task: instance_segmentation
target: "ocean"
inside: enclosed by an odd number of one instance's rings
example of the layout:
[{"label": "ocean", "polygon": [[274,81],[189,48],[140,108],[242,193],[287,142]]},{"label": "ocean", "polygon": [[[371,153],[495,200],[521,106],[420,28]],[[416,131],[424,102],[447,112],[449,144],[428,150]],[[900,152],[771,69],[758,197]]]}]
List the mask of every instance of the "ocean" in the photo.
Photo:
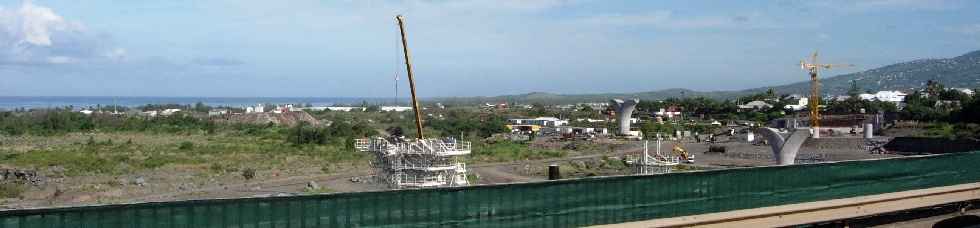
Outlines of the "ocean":
[{"label": "ocean", "polygon": [[19,108],[31,109],[71,107],[80,108],[111,105],[133,107],[151,104],[177,104],[190,105],[200,102],[210,106],[239,107],[250,106],[258,104],[304,104],[309,103],[315,106],[327,106],[348,104],[359,105],[363,102],[367,102],[371,104],[378,104],[393,103],[393,98],[368,98],[346,97],[119,97],[97,96],[43,96],[39,97],[29,96],[0,96],[0,110],[11,110]]}]

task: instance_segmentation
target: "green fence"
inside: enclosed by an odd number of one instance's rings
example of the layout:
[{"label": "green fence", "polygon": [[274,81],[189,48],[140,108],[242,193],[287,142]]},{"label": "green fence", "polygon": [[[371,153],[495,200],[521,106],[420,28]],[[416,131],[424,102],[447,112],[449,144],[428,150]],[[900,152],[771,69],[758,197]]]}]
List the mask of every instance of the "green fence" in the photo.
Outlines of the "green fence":
[{"label": "green fence", "polygon": [[446,226],[481,227],[564,227],[614,223],[707,213],[858,196],[976,182],[980,181],[980,153],[973,152],[924,157],[772,167],[751,168],[657,175],[605,177],[531,183],[416,190],[330,194],[284,197],[228,199],[5,211],[0,212],[0,225],[7,228],[18,227],[304,227],[423,227]]}]

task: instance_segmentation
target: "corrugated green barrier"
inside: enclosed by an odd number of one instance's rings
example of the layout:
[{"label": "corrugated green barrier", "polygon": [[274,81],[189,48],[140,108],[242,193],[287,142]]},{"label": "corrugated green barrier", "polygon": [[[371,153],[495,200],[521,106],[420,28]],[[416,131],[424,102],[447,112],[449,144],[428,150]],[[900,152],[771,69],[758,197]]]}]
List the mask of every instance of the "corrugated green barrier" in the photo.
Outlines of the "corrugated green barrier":
[{"label": "corrugated green barrier", "polygon": [[859,196],[976,182],[980,181],[980,153],[973,152],[924,157],[772,167],[752,168],[658,175],[606,177],[531,183],[416,190],[332,194],[283,197],[206,200],[6,211],[0,212],[0,225],[6,228],[35,227],[350,227],[425,227],[448,226],[475,227],[565,227],[614,223],[743,209]]}]

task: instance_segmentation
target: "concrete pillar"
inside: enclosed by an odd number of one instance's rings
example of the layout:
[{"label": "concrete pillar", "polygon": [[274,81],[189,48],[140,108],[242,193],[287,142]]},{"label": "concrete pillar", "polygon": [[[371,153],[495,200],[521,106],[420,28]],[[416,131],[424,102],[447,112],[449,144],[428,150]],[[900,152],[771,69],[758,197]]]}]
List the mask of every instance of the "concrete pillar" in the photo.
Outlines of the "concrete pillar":
[{"label": "concrete pillar", "polygon": [[630,132],[630,124],[632,112],[634,111],[636,106],[639,102],[639,99],[624,100],[618,99],[612,99],[611,102],[616,111],[617,119],[620,129],[618,133],[621,135],[628,135]]},{"label": "concrete pillar", "polygon": [[820,138],[820,134],[819,129],[818,127],[811,127],[810,132],[812,136],[812,138]]},{"label": "concrete pillar", "polygon": [[784,137],[778,133],[778,130],[771,128],[759,128],[759,133],[766,137],[773,151],[775,162],[779,165],[790,165],[795,163],[795,159],[801,146],[809,136],[809,131],[799,130],[794,130],[788,137]]},{"label": "concrete pillar", "polygon": [[865,139],[869,139],[873,138],[873,131],[874,125],[870,123],[866,123],[864,127],[864,137]]}]

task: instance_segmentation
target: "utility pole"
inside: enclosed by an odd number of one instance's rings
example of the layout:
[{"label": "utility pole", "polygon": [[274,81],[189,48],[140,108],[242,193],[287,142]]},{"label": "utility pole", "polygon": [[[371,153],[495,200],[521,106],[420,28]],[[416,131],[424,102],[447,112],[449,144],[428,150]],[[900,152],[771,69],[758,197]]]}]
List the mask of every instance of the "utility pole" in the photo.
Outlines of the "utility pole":
[{"label": "utility pole", "polygon": [[420,109],[416,93],[416,89],[415,84],[413,70],[410,60],[410,53],[407,45],[407,41],[405,28],[404,23],[404,17],[401,15],[395,17],[397,19],[401,36],[401,40],[403,48],[404,57],[407,71],[407,75],[409,79],[411,92],[413,109],[416,117],[417,137],[419,139],[424,139],[423,132],[421,109]]}]

